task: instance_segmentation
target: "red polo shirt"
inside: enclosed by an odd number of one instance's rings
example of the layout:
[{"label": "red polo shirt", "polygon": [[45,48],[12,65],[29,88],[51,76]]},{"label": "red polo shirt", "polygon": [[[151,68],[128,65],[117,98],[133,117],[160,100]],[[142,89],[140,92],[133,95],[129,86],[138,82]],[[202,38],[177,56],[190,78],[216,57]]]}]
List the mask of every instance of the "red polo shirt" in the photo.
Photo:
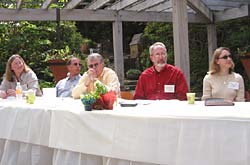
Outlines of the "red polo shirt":
[{"label": "red polo shirt", "polygon": [[[164,68],[159,72],[157,72],[153,66],[145,70],[140,76],[135,90],[134,99],[146,99],[150,100],[165,99],[167,100],[172,99],[186,100],[186,94],[188,91],[188,86],[185,77],[183,73],[180,69],[169,64],[166,64]],[[164,92],[164,88],[168,85],[174,85],[174,92]]]}]

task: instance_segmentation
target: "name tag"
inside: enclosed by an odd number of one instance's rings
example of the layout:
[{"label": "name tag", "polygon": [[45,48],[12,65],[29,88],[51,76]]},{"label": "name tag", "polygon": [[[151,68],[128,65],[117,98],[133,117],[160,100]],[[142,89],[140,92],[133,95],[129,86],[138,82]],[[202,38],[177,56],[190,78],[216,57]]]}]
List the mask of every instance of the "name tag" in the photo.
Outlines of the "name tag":
[{"label": "name tag", "polygon": [[175,85],[164,85],[164,92],[167,93],[174,93],[175,91]]},{"label": "name tag", "polygon": [[239,83],[237,82],[229,82],[228,84],[228,88],[238,90],[239,88]]}]

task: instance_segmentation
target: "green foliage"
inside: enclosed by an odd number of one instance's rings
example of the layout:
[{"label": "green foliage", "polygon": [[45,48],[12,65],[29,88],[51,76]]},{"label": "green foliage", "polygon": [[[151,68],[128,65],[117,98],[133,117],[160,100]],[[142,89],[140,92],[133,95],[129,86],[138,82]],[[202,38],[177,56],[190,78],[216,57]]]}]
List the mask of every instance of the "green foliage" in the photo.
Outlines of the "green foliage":
[{"label": "green foliage", "polygon": [[141,71],[137,69],[130,69],[126,72],[127,76],[129,74],[135,74],[140,75],[141,73]]},{"label": "green foliage", "polygon": [[96,90],[89,93],[84,94],[80,96],[80,98],[83,104],[92,104],[96,102],[96,100],[100,99],[100,95],[102,95],[108,92],[106,87],[102,84],[97,82],[95,85],[96,85]]},{"label": "green foliage", "polygon": [[43,53],[42,55],[46,57],[45,60],[46,61],[58,59],[66,60],[70,58],[70,50],[68,46],[67,46],[63,49],[51,49]]},{"label": "green foliage", "polygon": [[96,95],[98,95],[99,96],[104,94],[108,92],[106,87],[102,84],[97,82],[96,85],[96,90],[95,91]]},{"label": "green foliage", "polygon": [[39,84],[41,89],[46,88],[55,87],[55,83],[54,82],[50,82],[42,80],[39,80]]},{"label": "green foliage", "polygon": [[45,60],[45,61],[54,60],[58,59],[67,60],[73,57],[79,57],[77,58],[81,59],[85,57],[85,55],[81,53],[82,54],[78,54],[76,53],[71,51],[68,45],[66,45],[66,47],[62,49],[51,49],[43,53],[42,52],[42,56],[46,57]]},{"label": "green foliage", "polygon": [[83,38],[79,32],[78,33],[74,22],[67,21],[67,22],[48,22],[33,22],[21,21],[19,22],[1,22],[0,25],[0,75],[3,75],[5,68],[5,64],[9,57],[13,54],[19,54],[23,57],[25,61],[34,71],[37,75],[39,79],[43,79],[45,81],[53,81],[52,75],[47,65],[46,58],[48,59],[48,53],[50,52],[53,57],[53,52],[59,52],[60,56],[62,55],[67,56],[63,52],[68,52],[67,57],[74,55],[81,59],[86,56],[80,52],[80,48]]},{"label": "green foliage", "polygon": [[[250,47],[250,22],[249,18],[241,19],[218,23],[217,26],[217,31],[218,47],[223,46],[231,48],[231,52],[234,56],[233,59],[235,63],[235,71],[243,75],[245,83],[246,89],[249,89],[249,85],[250,83],[246,74],[238,57],[239,53],[239,50],[244,51],[248,50]],[[208,70],[209,64],[208,58],[207,37],[206,25],[194,24],[189,24],[189,31],[190,63],[190,73],[191,78],[190,83],[191,91],[198,93],[198,95],[202,95],[202,91],[203,79],[206,74]],[[148,49],[151,44],[158,41],[165,43],[168,50],[168,63],[174,64],[173,45],[173,36],[172,23],[148,23],[144,31],[144,49],[141,55],[141,64],[143,70],[152,65],[149,58],[149,53]]]}]

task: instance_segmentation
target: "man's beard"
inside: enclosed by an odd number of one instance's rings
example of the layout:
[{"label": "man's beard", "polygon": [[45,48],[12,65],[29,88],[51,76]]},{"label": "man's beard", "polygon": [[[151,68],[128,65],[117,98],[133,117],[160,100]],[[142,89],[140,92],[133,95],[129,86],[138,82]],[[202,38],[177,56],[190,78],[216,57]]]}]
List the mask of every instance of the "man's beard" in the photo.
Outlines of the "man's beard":
[{"label": "man's beard", "polygon": [[165,63],[159,63],[155,66],[162,68],[167,64]]}]

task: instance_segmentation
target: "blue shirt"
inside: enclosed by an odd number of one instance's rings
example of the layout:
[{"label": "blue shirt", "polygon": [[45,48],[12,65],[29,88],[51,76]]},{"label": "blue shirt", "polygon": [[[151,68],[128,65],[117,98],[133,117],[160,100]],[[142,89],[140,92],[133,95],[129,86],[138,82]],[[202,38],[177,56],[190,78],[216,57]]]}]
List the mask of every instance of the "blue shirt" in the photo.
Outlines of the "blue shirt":
[{"label": "blue shirt", "polygon": [[81,77],[80,73],[79,75],[75,76],[71,78],[67,77],[59,81],[56,85],[56,96],[59,97],[71,97],[71,93],[73,88],[77,85],[78,82]]}]

